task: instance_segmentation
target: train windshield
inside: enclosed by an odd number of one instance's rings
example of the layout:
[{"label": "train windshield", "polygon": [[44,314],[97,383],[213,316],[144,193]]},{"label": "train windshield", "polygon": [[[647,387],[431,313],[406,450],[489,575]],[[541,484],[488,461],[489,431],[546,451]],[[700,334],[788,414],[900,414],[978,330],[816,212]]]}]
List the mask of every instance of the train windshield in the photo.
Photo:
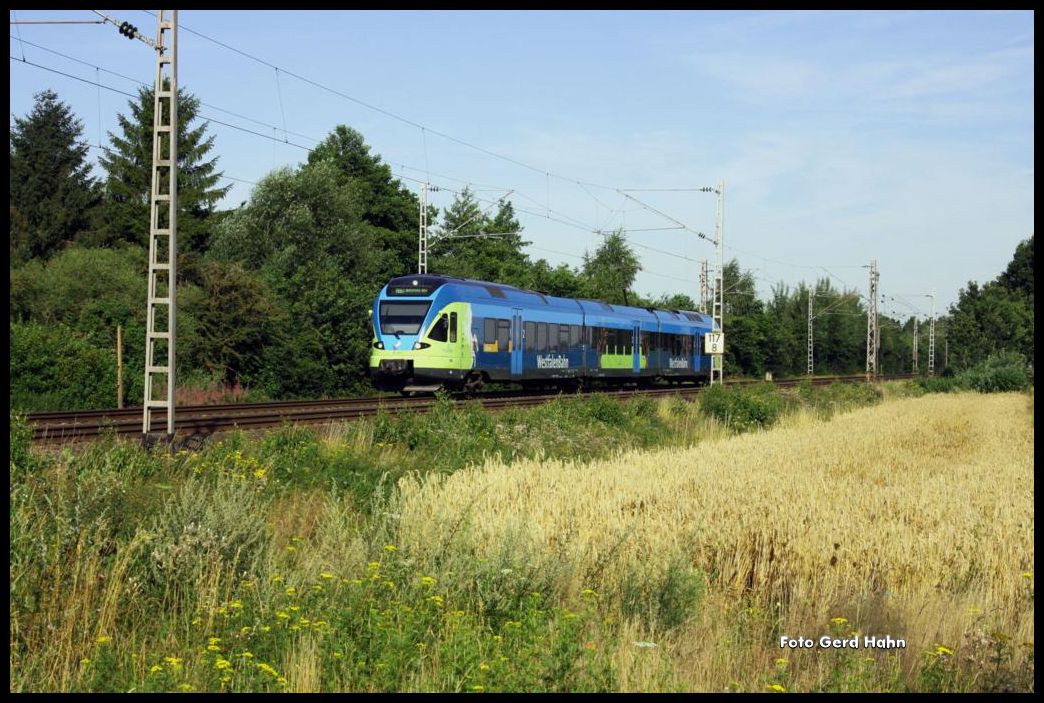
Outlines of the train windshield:
[{"label": "train windshield", "polygon": [[380,305],[379,318],[380,327],[383,334],[395,334],[399,333],[413,335],[418,333],[432,302],[398,302],[382,301]]}]

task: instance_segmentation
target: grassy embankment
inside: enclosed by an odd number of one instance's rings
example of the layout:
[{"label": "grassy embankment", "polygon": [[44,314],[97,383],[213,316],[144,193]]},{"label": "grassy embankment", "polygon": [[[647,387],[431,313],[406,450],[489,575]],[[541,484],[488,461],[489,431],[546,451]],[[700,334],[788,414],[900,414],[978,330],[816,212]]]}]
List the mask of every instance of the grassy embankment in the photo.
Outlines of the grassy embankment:
[{"label": "grassy embankment", "polygon": [[[11,459],[11,690],[1000,690],[1032,687],[1033,598],[1032,396],[962,394],[899,400],[825,419],[836,410],[876,400],[864,390],[802,390],[787,399],[771,391],[711,395],[696,404],[565,400],[542,408],[498,414],[440,406],[430,415],[349,424],[324,431],[285,428],[256,442],[238,435],[197,455],[167,457],[110,441],[50,458],[28,450],[23,424],[13,423]],[[905,650],[780,650],[778,638],[855,632],[906,639]],[[780,425],[775,430],[735,436],[714,414],[740,426]]]}]

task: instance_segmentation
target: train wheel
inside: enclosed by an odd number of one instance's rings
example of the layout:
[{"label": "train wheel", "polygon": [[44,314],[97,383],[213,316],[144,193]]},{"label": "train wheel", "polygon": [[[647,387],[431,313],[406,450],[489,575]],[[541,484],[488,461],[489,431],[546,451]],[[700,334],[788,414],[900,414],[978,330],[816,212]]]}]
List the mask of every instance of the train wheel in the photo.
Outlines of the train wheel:
[{"label": "train wheel", "polygon": [[478,390],[483,384],[483,379],[481,373],[475,372],[470,372],[465,378],[463,382],[463,390],[469,393],[472,393]]}]

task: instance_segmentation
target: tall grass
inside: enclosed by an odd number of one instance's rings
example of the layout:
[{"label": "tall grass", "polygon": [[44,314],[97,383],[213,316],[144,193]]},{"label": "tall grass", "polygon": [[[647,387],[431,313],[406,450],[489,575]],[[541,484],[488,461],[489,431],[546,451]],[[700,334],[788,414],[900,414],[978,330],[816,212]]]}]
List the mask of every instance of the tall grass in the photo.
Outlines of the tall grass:
[{"label": "tall grass", "polygon": [[[538,409],[495,414],[441,404],[432,414],[339,425],[323,431],[287,426],[255,440],[235,433],[197,454],[150,453],[110,438],[82,449],[43,453],[31,448],[25,423],[12,416],[10,516],[10,687],[12,691],[440,691],[763,690],[771,685],[791,690],[1025,690],[1032,683],[1032,537],[1032,403],[1021,396],[927,396],[837,416],[835,412],[878,400],[852,390],[784,395],[774,431],[734,435],[740,423],[718,421],[697,403],[566,399]],[[780,652],[779,635],[847,634],[851,629],[909,639],[903,652]]]},{"label": "tall grass", "polygon": [[[694,449],[670,449],[584,464],[560,461],[498,462],[445,477],[414,477],[400,482],[400,542],[424,564],[452,565],[463,581],[481,581],[488,565],[509,564],[566,601],[585,588],[598,592],[608,610],[671,650],[675,676],[683,688],[695,690],[758,689],[778,682],[775,659],[786,659],[786,687],[805,690],[958,689],[1025,687],[1032,683],[1033,597],[1033,529],[1032,428],[1022,396],[928,396],[851,413],[826,424],[815,419],[773,432],[707,442]],[[780,635],[819,637],[834,630],[906,639],[905,650],[848,652],[780,650]],[[993,674],[975,663],[984,658],[995,663]],[[620,641],[618,656],[634,645]]]}]

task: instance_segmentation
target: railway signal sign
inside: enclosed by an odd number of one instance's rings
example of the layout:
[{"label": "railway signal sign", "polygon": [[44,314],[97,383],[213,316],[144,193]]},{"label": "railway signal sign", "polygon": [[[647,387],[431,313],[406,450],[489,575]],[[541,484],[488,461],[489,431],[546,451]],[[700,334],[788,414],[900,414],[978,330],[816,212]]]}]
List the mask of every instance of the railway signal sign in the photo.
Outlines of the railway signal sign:
[{"label": "railway signal sign", "polygon": [[724,333],[720,332],[707,333],[704,337],[705,345],[705,354],[717,355],[724,353]]}]

